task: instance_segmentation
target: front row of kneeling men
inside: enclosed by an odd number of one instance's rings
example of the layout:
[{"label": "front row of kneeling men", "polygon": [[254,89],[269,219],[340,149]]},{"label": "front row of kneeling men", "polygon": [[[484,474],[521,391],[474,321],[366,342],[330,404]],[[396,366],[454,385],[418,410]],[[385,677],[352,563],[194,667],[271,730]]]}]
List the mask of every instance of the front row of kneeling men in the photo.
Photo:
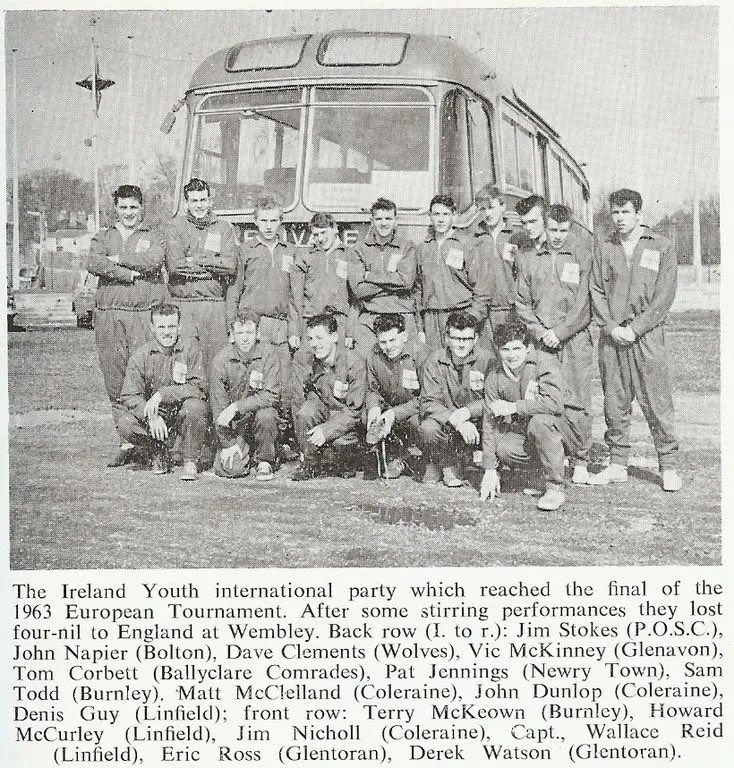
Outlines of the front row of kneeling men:
[{"label": "front row of kneeling men", "polygon": [[[571,456],[579,444],[564,409],[560,366],[555,356],[533,349],[525,326],[516,320],[498,327],[494,333],[500,361],[477,346],[478,330],[474,316],[460,310],[447,317],[447,348],[429,353],[421,342],[409,341],[401,314],[384,314],[375,320],[377,343],[365,360],[340,344],[336,317],[324,314],[308,318],[306,336],[313,358],[304,386],[305,400],[295,414],[295,424],[303,459],[291,480],[306,480],[325,474],[354,475],[365,452],[361,432],[376,433],[388,450],[382,476],[395,479],[408,469],[425,482],[437,482],[440,468],[445,486],[462,486],[464,470],[477,465],[484,469],[481,498],[494,497],[500,486],[498,466],[523,467],[538,462],[545,485],[537,505],[542,509],[558,509],[564,501],[564,446]],[[255,465],[258,479],[270,479],[278,463],[279,407],[282,381],[278,356],[271,345],[257,340],[258,316],[240,311],[231,326],[231,343],[214,358],[208,392],[203,359],[196,339],[182,337],[178,307],[164,303],[151,310],[152,340],[131,355],[120,398],[127,411],[117,422],[123,438],[151,453],[154,472],[166,473],[175,435],[180,435],[185,479],[195,479],[210,425],[207,393],[219,445],[213,471],[224,477],[245,477]]]},{"label": "front row of kneeling men", "polygon": [[[677,450],[662,328],[675,292],[675,257],[665,240],[640,226],[641,198],[632,190],[620,190],[609,198],[616,231],[592,252],[568,235],[572,211],[532,195],[515,206],[527,237],[516,239],[503,221],[504,203],[496,188],[481,190],[476,202],[482,216],[468,234],[454,230],[455,205],[449,196],[436,195],[430,205],[432,227],[418,246],[399,238],[394,203],[379,198],[371,209],[371,228],[364,240],[345,249],[332,216],[317,213],[311,225],[313,248],[296,251],[279,240],[282,211],[268,198],[256,208],[257,239],[238,248],[231,226],[212,216],[208,185],[196,178],[185,186],[186,215],[175,218],[163,237],[125,219],[126,206],[142,208],[140,190],[121,188],[115,199],[120,222],[96,235],[88,268],[100,276],[95,324],[102,368],[122,445],[146,443],[153,454],[155,471],[167,471],[167,450],[177,433],[176,453],[184,460],[184,479],[194,479],[206,450],[218,446],[213,468],[222,477],[244,476],[255,466],[259,479],[270,479],[282,458],[283,426],[291,414],[302,462],[292,479],[301,481],[330,471],[350,476],[364,455],[364,431],[385,478],[409,472],[429,483],[441,477],[447,486],[461,485],[464,469],[483,466],[482,497],[494,496],[499,486],[498,466],[540,466],[546,482],[539,507],[553,510],[563,503],[564,451],[575,483],[604,484],[626,480],[632,398],[638,399],[652,432],[666,491],[681,488],[673,463]],[[601,327],[600,362],[611,465],[594,476],[586,470],[591,444],[592,310]]]}]

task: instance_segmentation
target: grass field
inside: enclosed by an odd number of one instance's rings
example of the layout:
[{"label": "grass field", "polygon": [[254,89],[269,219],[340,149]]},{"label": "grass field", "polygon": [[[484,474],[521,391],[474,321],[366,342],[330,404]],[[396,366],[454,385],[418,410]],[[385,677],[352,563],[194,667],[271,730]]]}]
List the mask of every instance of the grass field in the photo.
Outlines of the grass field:
[{"label": "grass field", "polygon": [[[294,465],[285,466],[268,485],[249,479],[228,482],[206,472],[195,484],[183,484],[176,474],[156,478],[148,472],[106,468],[106,459],[114,452],[116,439],[98,367],[92,331],[13,333],[9,338],[10,445],[10,558],[13,569],[90,568],[267,567],[719,564],[721,559],[719,376],[719,314],[689,311],[670,320],[668,339],[681,446],[680,465],[685,487],[679,494],[666,494],[658,487],[654,452],[641,413],[634,409],[632,473],[628,485],[609,488],[569,488],[567,505],[558,513],[538,513],[532,500],[516,492],[505,492],[496,503],[482,505],[474,488],[449,491],[441,486],[424,487],[405,477],[393,482],[326,479],[296,484],[288,480]],[[598,444],[603,435],[601,390],[596,379],[594,433]]]}]

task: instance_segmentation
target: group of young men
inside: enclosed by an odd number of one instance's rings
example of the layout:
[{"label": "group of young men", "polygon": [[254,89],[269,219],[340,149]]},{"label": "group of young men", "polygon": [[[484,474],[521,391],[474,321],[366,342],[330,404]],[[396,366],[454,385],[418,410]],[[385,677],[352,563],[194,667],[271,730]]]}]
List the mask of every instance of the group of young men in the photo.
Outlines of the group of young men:
[{"label": "group of young men", "polygon": [[[563,505],[566,463],[574,484],[605,484],[627,480],[632,400],[636,397],[651,428],[665,491],[682,487],[674,462],[677,446],[662,327],[675,295],[676,259],[666,240],[642,225],[639,193],[621,189],[609,197],[615,232],[592,248],[571,235],[572,210],[532,194],[515,205],[524,229],[516,233],[506,225],[504,196],[493,186],[482,188],[476,198],[478,214],[470,228],[456,228],[456,207],[451,197],[437,194],[430,203],[430,226],[422,243],[409,242],[399,233],[396,204],[381,197],[371,207],[371,225],[363,240],[347,247],[331,214],[318,212],[311,220],[309,246],[297,249],[283,240],[282,207],[272,196],[257,201],[254,236],[239,244],[233,226],[213,215],[209,184],[196,178],[184,186],[185,212],[154,231],[144,226],[141,189],[123,184],[113,195],[118,221],[93,239],[87,269],[99,276],[95,323],[100,362],[121,445],[110,466],[148,460],[159,474],[180,460],[183,480],[193,480],[208,463],[220,477],[243,477],[254,469],[259,480],[269,480],[282,461],[300,453],[300,464],[290,478],[296,482],[327,474],[397,477],[406,472],[423,481],[460,487],[472,469],[481,473],[481,499],[493,498],[500,489],[500,469],[518,467],[543,475],[537,507],[551,511]],[[596,475],[587,470],[591,445],[592,314],[601,327],[599,354],[611,464]],[[287,445],[289,427],[298,444]]]}]

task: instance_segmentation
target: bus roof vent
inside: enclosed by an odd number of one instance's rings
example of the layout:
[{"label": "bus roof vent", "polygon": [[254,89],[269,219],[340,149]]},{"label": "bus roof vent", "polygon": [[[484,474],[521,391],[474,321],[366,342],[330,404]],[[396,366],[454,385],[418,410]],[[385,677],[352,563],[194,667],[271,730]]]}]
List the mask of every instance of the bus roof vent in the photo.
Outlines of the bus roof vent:
[{"label": "bus roof vent", "polygon": [[317,52],[317,62],[324,66],[395,66],[403,61],[410,35],[406,33],[394,33],[347,31],[329,33],[322,39]]},{"label": "bus roof vent", "polygon": [[229,72],[241,72],[294,67],[300,63],[307,42],[312,35],[295,36],[246,41],[234,46],[229,50],[225,62],[225,69]]}]

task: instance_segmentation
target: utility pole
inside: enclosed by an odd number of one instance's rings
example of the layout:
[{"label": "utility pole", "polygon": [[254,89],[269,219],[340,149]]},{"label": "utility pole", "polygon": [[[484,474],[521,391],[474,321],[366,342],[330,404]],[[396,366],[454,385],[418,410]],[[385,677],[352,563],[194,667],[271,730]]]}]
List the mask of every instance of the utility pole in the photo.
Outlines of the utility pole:
[{"label": "utility pole", "polygon": [[12,48],[12,91],[13,115],[12,122],[13,128],[12,132],[13,150],[13,182],[12,186],[13,208],[12,212],[13,218],[13,239],[11,272],[9,276],[13,290],[18,290],[20,283],[20,254],[19,231],[19,190],[18,167],[18,137],[17,126],[18,120],[17,97],[17,48]]},{"label": "utility pole", "polygon": [[[94,36],[92,31],[91,40],[91,61],[92,69],[91,82],[92,86],[91,90],[92,94],[92,118],[93,122],[92,139],[93,169],[94,201],[95,201],[94,218],[95,232],[99,230],[100,226],[99,174],[98,169],[97,144],[98,122],[97,91],[97,63]],[[95,22],[93,18],[90,23],[93,31]]]},{"label": "utility pole", "polygon": [[694,97],[694,136],[693,159],[694,190],[693,213],[693,259],[694,281],[695,285],[701,285],[703,281],[703,275],[701,245],[700,214],[700,176],[698,160],[698,145],[700,137],[700,127],[699,104],[704,103],[718,102],[718,97]]},{"label": "utility pole", "polygon": [[127,107],[128,113],[128,163],[129,165],[128,178],[130,184],[135,184],[137,174],[135,164],[134,131],[134,121],[135,111],[133,107],[133,60],[132,47],[133,35],[127,35],[128,45],[128,103]]}]

